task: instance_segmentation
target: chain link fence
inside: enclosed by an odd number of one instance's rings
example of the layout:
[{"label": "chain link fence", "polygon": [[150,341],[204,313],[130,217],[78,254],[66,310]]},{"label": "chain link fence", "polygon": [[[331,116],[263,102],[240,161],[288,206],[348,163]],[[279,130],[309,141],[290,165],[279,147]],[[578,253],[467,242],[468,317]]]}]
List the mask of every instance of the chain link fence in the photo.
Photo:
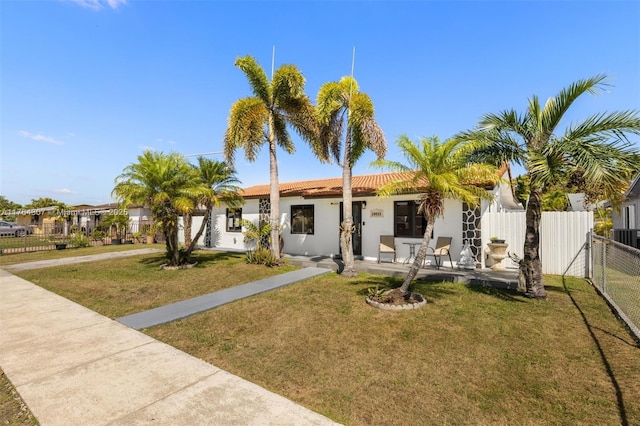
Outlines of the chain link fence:
[{"label": "chain link fence", "polygon": [[627,324],[636,337],[640,341],[640,250],[593,234],[592,241],[592,283],[600,291],[617,313]]}]

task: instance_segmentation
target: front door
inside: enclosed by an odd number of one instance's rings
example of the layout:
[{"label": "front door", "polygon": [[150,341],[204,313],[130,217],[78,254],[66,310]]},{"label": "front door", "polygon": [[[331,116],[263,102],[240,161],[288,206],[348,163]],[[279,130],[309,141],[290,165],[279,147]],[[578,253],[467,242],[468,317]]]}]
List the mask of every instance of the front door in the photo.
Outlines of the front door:
[{"label": "front door", "polygon": [[[362,257],[362,202],[358,201],[359,202],[352,202],[352,211],[353,219],[355,230],[352,236],[353,253],[355,257]],[[344,220],[343,211],[343,204],[344,203],[340,202],[340,224]],[[339,247],[340,252],[341,254],[341,247]]]}]

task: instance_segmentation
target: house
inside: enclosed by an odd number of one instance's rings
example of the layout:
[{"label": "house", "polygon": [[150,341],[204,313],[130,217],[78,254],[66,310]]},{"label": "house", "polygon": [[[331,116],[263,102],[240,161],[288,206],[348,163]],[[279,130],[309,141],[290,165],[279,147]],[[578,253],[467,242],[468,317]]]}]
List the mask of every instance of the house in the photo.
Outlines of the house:
[{"label": "house", "polygon": [[98,205],[80,204],[67,209],[62,209],[57,206],[53,206],[42,208],[22,209],[16,210],[16,223],[21,225],[30,226],[34,235],[67,234],[72,232],[72,227],[76,227],[84,232],[91,231],[100,224],[106,215],[124,213],[129,215],[131,233],[135,232],[144,224],[152,222],[151,211],[147,208],[141,206],[133,205],[123,210],[115,203]]},{"label": "house", "polygon": [[63,225],[59,220],[59,215],[60,207],[56,206],[48,206],[50,207],[34,208],[29,208],[17,209],[15,212],[15,221],[17,224],[30,227],[31,231],[34,235],[46,235],[54,233],[62,233],[64,229]]},{"label": "house", "polygon": [[612,217],[613,221],[613,232],[614,240],[633,247],[640,249],[640,174],[638,174],[632,182],[625,195],[625,199],[622,204],[620,212],[614,212]]},{"label": "house", "polygon": [[[285,253],[295,255],[336,257],[340,255],[339,228],[342,218],[342,177],[280,183],[280,222]],[[389,181],[403,178],[403,173],[381,173],[367,175],[353,176],[353,213],[356,230],[353,236],[354,256],[367,260],[377,260],[380,235],[394,235],[398,262],[406,260],[410,254],[410,245],[421,242],[426,225],[424,218],[417,212],[419,192],[383,197],[376,196],[376,190]],[[515,200],[509,184],[502,181],[498,183],[481,182],[477,184],[491,190],[494,196],[492,202],[483,201],[480,207],[472,209],[460,201],[446,198],[444,205],[444,216],[436,219],[432,239],[442,236],[452,236],[451,252],[454,263],[458,260],[465,241],[469,241],[477,263],[480,263],[483,242],[480,227],[482,213],[490,211],[523,210],[522,206]],[[231,250],[245,251],[251,247],[246,244],[242,233],[241,218],[257,223],[268,221],[270,212],[269,184],[247,187],[241,193],[245,200],[243,207],[236,209],[222,208],[213,211],[205,234],[198,243],[203,246]],[[194,228],[199,225],[194,217]]]}]

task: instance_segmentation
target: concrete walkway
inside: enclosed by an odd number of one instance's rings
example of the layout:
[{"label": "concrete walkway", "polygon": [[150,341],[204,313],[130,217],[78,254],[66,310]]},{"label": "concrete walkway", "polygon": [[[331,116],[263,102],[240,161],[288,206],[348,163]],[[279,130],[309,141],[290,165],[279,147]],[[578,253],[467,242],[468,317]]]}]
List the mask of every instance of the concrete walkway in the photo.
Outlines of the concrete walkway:
[{"label": "concrete walkway", "polygon": [[230,302],[278,288],[306,279],[330,272],[329,268],[307,267],[306,268],[270,277],[257,281],[182,301],[116,319],[119,322],[137,330],[184,318],[222,305]]},{"label": "concrete walkway", "polygon": [[[334,422],[291,401],[81,306],[0,269],[0,365],[41,425],[252,425],[328,425]],[[57,264],[68,263],[72,259],[59,259]]]},{"label": "concrete walkway", "polygon": [[68,257],[65,258],[51,259],[2,266],[3,269],[14,271],[20,271],[36,269],[57,266],[103,260],[113,259],[154,253],[162,253],[165,251],[155,248],[146,248],[144,249],[137,249],[115,252],[104,253],[91,255]]}]

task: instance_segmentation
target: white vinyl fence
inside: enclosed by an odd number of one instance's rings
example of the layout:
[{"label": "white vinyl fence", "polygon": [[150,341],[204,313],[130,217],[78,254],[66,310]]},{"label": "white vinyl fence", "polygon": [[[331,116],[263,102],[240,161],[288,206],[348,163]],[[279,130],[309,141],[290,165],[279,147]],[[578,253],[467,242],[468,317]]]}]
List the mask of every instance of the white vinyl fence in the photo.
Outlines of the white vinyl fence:
[{"label": "white vinyl fence", "polygon": [[[544,274],[565,275],[580,277],[589,277],[590,261],[588,251],[582,249],[593,226],[593,212],[542,212],[540,235],[540,252]],[[523,254],[523,249],[526,227],[526,213],[522,211],[513,212],[485,213],[482,218],[481,227],[482,231],[483,257],[482,261],[484,266],[486,246],[490,238],[494,236],[505,240],[509,245],[507,251],[521,258]],[[508,268],[518,268],[515,263],[507,259],[505,261]],[[576,256],[581,256],[585,258],[575,262]]]}]

